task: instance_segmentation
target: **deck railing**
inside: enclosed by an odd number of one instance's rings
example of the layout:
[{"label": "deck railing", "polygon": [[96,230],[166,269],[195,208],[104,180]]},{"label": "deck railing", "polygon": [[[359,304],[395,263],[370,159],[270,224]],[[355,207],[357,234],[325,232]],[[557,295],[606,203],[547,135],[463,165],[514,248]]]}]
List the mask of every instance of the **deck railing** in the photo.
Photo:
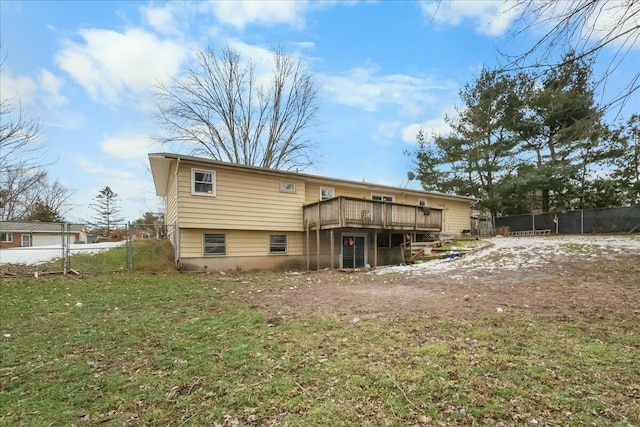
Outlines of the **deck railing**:
[{"label": "deck railing", "polygon": [[324,229],[350,227],[361,228],[372,228],[425,231],[441,231],[442,223],[442,213],[441,209],[379,201],[346,197],[338,197],[303,206],[304,223],[309,225],[309,229]]}]

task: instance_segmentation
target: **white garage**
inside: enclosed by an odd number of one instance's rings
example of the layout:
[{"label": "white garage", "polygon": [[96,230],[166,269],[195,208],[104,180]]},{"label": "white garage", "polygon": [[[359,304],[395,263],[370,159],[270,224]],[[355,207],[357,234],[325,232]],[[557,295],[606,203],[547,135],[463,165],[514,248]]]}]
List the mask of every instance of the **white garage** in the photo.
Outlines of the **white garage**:
[{"label": "white garage", "polygon": [[44,246],[55,245],[62,246],[62,238],[60,234],[32,234],[32,246]]}]

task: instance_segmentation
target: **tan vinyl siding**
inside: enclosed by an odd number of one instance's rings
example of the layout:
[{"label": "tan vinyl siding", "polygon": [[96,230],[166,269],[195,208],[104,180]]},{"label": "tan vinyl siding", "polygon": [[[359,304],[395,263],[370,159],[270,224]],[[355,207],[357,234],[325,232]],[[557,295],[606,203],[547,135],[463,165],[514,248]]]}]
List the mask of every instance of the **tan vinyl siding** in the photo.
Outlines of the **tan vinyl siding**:
[{"label": "tan vinyl siding", "polygon": [[[302,208],[305,198],[305,186],[303,181],[275,175],[215,166],[204,167],[196,164],[180,163],[180,193],[179,220],[182,227],[193,227],[204,228],[214,226],[218,229],[288,231],[303,231]],[[192,168],[216,171],[216,197],[191,195],[191,174]],[[292,182],[296,184],[296,193],[284,192],[280,191],[280,181]]]},{"label": "tan vinyl siding", "polygon": [[333,183],[329,182],[321,184],[316,182],[306,182],[306,191],[305,204],[313,203],[320,200],[320,187],[330,187],[335,189],[335,195],[336,197],[340,196],[371,199],[371,191],[366,189],[361,189],[352,187],[336,185]]},{"label": "tan vinyl siding", "polygon": [[174,225],[177,220],[177,209],[176,186],[176,177],[175,172],[176,166],[176,162],[171,162],[169,175],[168,176],[168,181],[166,197],[166,216],[165,220],[167,225]]},{"label": "tan vinyl siding", "polygon": [[443,231],[447,231],[452,232],[458,235],[462,233],[462,230],[470,229],[471,215],[470,203],[466,201],[447,200],[441,203],[438,200],[436,205],[430,205],[433,207],[444,208],[443,217]]},{"label": "tan vinyl siding", "polygon": [[[357,198],[372,199],[372,194],[393,196],[395,203],[414,205],[419,205],[419,200],[426,200],[428,206],[434,206],[445,203],[448,205],[453,199],[444,198],[434,195],[413,193],[414,190],[404,190],[400,189],[396,190],[376,187],[371,184],[363,183],[361,188],[337,185],[328,180],[327,183],[309,182],[306,183],[306,191],[305,204],[313,203],[320,200],[320,187],[330,187],[335,189],[335,197],[341,196]],[[468,206],[470,201],[463,201]],[[453,201],[454,204],[459,202]]]},{"label": "tan vinyl siding", "polygon": [[[226,234],[226,255],[222,255],[206,256],[211,258],[222,257],[245,257],[268,256],[297,256],[303,254],[303,233],[297,232],[263,231],[243,230],[198,229],[181,229],[181,257],[203,257],[203,237],[205,233],[220,234]],[[271,255],[269,252],[269,236],[272,234],[287,234],[287,254],[277,255]]]}]

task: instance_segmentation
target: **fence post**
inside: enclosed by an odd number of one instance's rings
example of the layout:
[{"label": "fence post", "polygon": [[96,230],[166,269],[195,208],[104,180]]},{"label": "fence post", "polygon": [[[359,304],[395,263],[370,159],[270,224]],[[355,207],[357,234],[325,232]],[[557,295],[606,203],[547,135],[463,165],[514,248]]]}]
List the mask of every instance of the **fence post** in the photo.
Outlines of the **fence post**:
[{"label": "fence post", "polygon": [[584,209],[581,209],[581,234],[584,234]]},{"label": "fence post", "polygon": [[132,245],[131,226],[129,221],[127,224],[127,234],[126,232],[127,240],[127,265],[130,270],[133,268],[133,249]]},{"label": "fence post", "polygon": [[67,272],[69,269],[69,254],[68,250],[69,242],[69,223],[65,223],[61,224],[62,230],[62,276],[66,276]]},{"label": "fence post", "polygon": [[535,231],[536,227],[535,229],[535,213],[533,213],[532,216],[532,226],[533,226],[532,230]]}]

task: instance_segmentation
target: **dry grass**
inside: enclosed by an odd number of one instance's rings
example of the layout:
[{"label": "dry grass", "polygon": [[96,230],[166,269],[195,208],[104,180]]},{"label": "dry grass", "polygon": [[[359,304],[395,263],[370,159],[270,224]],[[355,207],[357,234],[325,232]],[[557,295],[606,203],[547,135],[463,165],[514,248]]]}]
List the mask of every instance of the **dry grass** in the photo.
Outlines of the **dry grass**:
[{"label": "dry grass", "polygon": [[[330,272],[296,275],[269,273],[209,275],[117,273],[78,278],[14,279],[1,282],[0,314],[2,334],[0,376],[0,425],[223,425],[400,425],[640,425],[640,313],[635,302],[640,296],[639,265],[621,262],[589,273],[545,282],[523,282],[502,313],[495,312],[495,301],[484,300],[488,308],[467,310],[455,292],[448,297],[461,311],[423,312],[411,309],[400,316],[380,299],[375,310],[356,304],[371,276]],[[378,289],[409,286],[401,276],[386,277]],[[336,306],[313,299],[333,297],[329,291],[341,288],[346,292]],[[536,306],[524,307],[524,300],[548,291],[551,295]],[[495,296],[514,288],[496,286]],[[317,293],[325,285],[327,294]],[[571,307],[559,307],[570,300]]]}]

